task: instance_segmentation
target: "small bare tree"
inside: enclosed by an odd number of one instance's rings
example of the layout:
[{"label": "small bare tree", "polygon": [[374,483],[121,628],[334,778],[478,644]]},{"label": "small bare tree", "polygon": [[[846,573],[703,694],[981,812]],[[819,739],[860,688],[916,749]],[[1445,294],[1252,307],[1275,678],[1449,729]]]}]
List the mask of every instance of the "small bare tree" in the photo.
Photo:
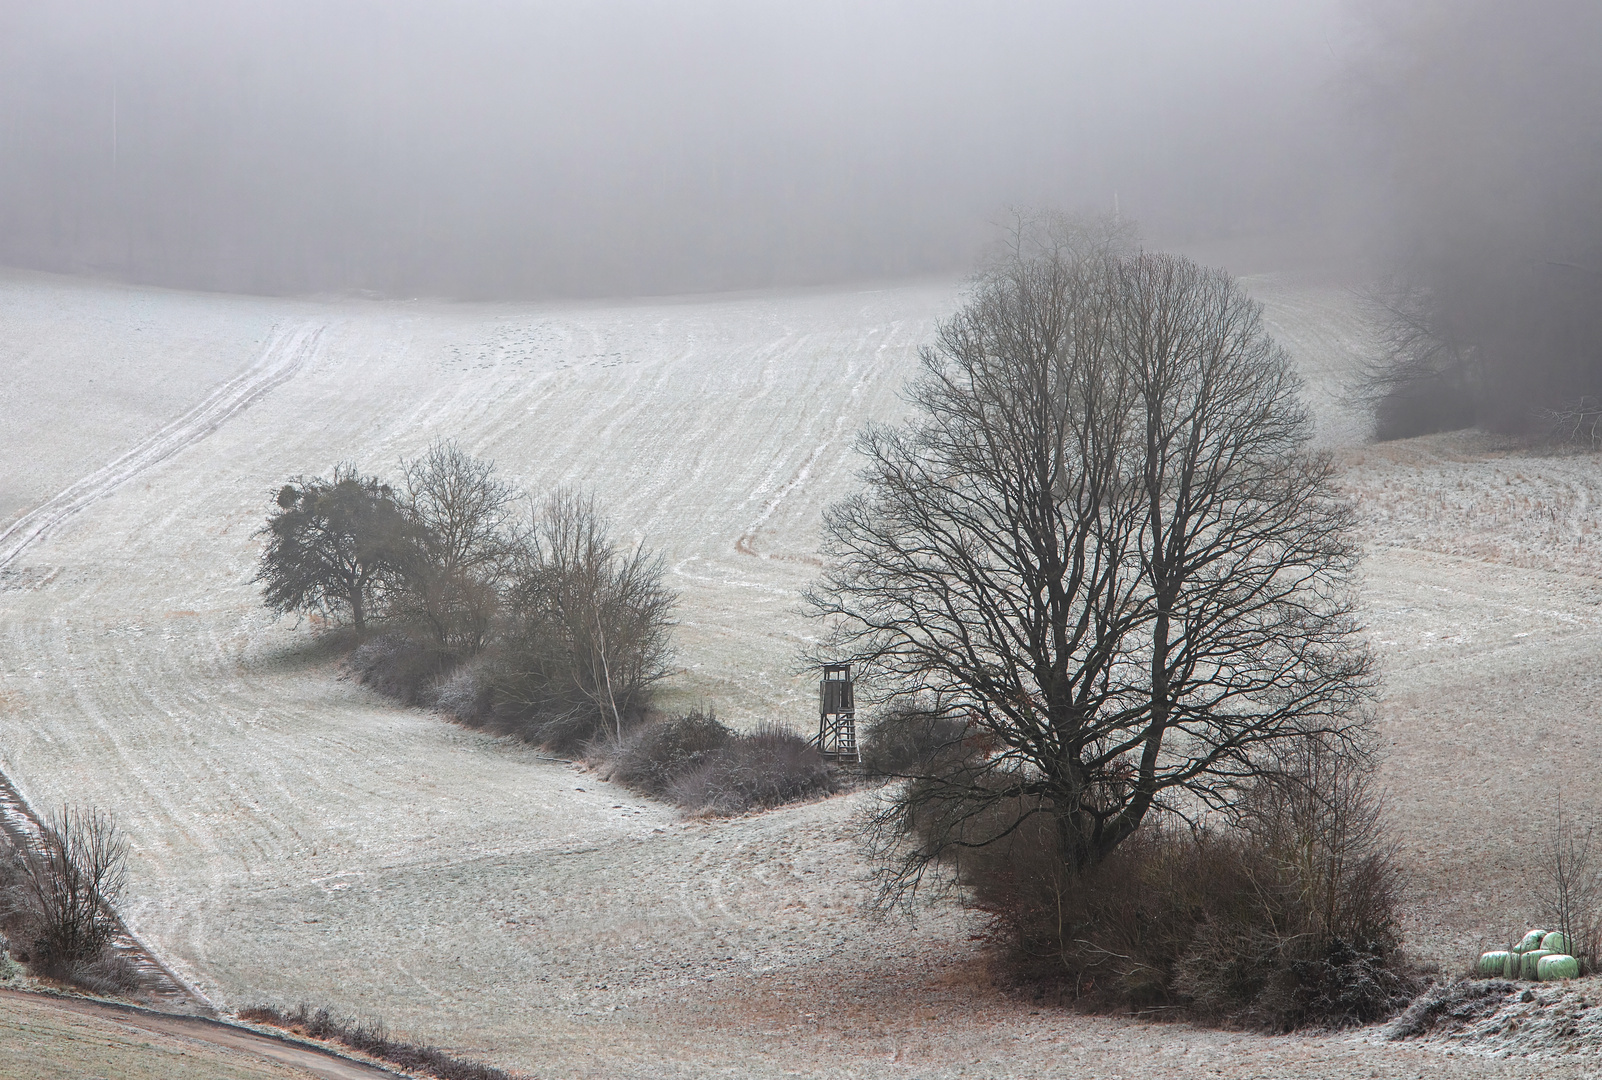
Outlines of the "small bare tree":
[{"label": "small bare tree", "polygon": [[1366,288],[1359,296],[1375,332],[1375,354],[1358,375],[1353,391],[1374,413],[1376,436],[1387,439],[1467,426],[1477,421],[1478,403],[1484,396],[1480,352],[1446,316],[1433,293],[1422,286],[1392,278]]},{"label": "small bare tree", "polygon": [[510,622],[505,661],[511,672],[502,692],[531,718],[530,734],[541,742],[572,747],[601,733],[621,741],[624,724],[644,711],[652,687],[667,675],[670,617],[677,596],[664,584],[662,561],[642,548],[621,552],[609,534],[609,525],[590,498],[560,490],[545,501],[521,547],[509,597]]},{"label": "small bare tree", "polygon": [[98,809],[81,810],[64,807],[50,813],[42,824],[41,843],[25,852],[26,888],[37,909],[38,927],[34,950],[47,965],[67,967],[96,959],[117,931],[112,909],[125,884],[127,846],[111,813]]},{"label": "small bare tree", "polygon": [[1384,829],[1382,801],[1374,785],[1373,763],[1366,754],[1337,753],[1314,741],[1289,744],[1252,784],[1237,809],[1237,819],[1258,847],[1293,881],[1302,912],[1298,931],[1321,943],[1339,939],[1352,943],[1373,941],[1377,936],[1396,936],[1394,921],[1401,885],[1397,850]]},{"label": "small bare tree", "polygon": [[518,497],[515,487],[495,477],[495,463],[471,457],[451,441],[436,441],[422,457],[404,463],[405,489],[402,505],[413,523],[416,548],[405,566],[402,599],[403,614],[425,626],[438,647],[455,653],[476,654],[487,644],[500,603],[502,586],[512,558],[511,519]]},{"label": "small bare tree", "polygon": [[1053,822],[1063,863],[1075,870],[1097,865],[1156,811],[1190,813],[1198,806],[1228,807],[1268,758],[1298,739],[1343,746],[1362,735],[1371,666],[1352,614],[1353,512],[1335,489],[1330,459],[1308,452],[1310,425],[1289,360],[1264,331],[1260,310],[1227,275],[1173,256],[1136,253],[1112,226],[1052,220],[1022,223],[1005,255],[978,278],[969,304],[942,328],[910,393],[916,415],[903,427],[870,426],[860,439],[867,491],[832,507],[826,515],[827,571],[808,601],[830,628],[817,658],[854,661],[891,701],[961,721],[963,753],[939,755],[886,805],[876,829],[881,839],[919,839],[889,848],[892,891],[914,887],[931,864],[1001,839],[1038,814]]},{"label": "small bare tree", "polygon": [[1540,905],[1540,916],[1565,936],[1572,954],[1582,962],[1584,974],[1597,970],[1599,948],[1602,944],[1602,853],[1597,850],[1594,825],[1580,826],[1565,811],[1560,798],[1555,819],[1547,838],[1544,853],[1534,868],[1535,886],[1534,891]]}]

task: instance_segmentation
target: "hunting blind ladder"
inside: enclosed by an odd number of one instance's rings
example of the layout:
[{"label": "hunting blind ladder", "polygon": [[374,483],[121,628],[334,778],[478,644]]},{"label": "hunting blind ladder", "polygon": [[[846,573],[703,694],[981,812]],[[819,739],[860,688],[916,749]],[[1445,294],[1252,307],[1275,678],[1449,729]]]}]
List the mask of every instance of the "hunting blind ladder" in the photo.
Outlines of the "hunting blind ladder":
[{"label": "hunting blind ladder", "polygon": [[820,689],[820,721],[817,743],[818,750],[825,760],[837,763],[861,763],[856,737],[853,684],[849,664],[824,666]]}]

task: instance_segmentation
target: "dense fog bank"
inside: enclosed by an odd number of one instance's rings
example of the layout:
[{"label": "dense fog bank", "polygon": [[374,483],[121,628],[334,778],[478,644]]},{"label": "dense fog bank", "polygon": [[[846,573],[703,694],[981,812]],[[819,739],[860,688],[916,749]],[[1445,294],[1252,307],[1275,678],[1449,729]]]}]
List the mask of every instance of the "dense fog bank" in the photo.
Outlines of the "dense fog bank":
[{"label": "dense fog bank", "polygon": [[962,270],[1009,203],[1121,209],[1161,244],[1293,245],[1301,258],[1349,228],[1367,192],[1350,165],[1339,71],[1351,22],[1336,0],[1290,5],[1269,1],[991,4],[886,0],[874,4],[615,0],[587,5],[479,0],[450,4],[290,0],[274,4],[104,0],[73,5],[0,4],[0,263],[198,288],[264,292],[373,291],[394,295],[502,296],[670,292]]},{"label": "dense fog bank", "polygon": [[1381,433],[1398,435],[1476,423],[1505,430],[1540,428],[1553,410],[1596,413],[1602,396],[1602,64],[1602,7],[1589,0],[1529,0],[1515,5],[1492,0],[1428,0],[1407,5],[1374,5],[1370,15],[1371,44],[1357,68],[1360,108],[1388,171],[1383,257],[1396,275],[1378,298],[1393,346],[1382,371],[1388,392],[1380,408]]}]

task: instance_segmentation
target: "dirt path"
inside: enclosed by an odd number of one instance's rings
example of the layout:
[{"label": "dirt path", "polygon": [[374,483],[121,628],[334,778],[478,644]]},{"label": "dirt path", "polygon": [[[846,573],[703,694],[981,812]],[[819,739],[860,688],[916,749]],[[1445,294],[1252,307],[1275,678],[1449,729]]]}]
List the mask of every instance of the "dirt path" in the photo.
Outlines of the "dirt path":
[{"label": "dirt path", "polygon": [[197,1017],[179,1016],[99,1001],[0,989],[0,1002],[25,1002],[36,1006],[42,1004],[66,1012],[103,1018],[158,1034],[176,1036],[258,1056],[299,1070],[322,1080],[393,1080],[402,1074],[342,1056],[315,1046],[272,1036],[219,1021]]}]

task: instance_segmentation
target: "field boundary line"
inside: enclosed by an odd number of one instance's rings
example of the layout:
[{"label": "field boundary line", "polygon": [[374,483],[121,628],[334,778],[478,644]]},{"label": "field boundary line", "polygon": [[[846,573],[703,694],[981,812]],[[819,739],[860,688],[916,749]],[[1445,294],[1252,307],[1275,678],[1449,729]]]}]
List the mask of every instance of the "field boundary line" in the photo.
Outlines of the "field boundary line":
[{"label": "field boundary line", "polygon": [[[0,996],[47,1002],[62,1011],[114,1019],[148,1031],[184,1037],[233,1050],[240,1050],[332,1080],[351,1080],[357,1076],[395,1080],[411,1075],[342,1053],[323,1044],[210,1016],[171,1013],[123,1002],[66,994],[48,990],[25,990],[0,987]],[[320,1059],[337,1068],[317,1067],[322,1063]]]},{"label": "field boundary line", "polygon": [[207,397],[125,453],[55,495],[0,532],[0,571],[6,568],[28,548],[47,537],[70,518],[144,472],[198,442],[298,373],[320,350],[325,327],[308,324],[274,334],[260,356],[246,371],[218,385]]},{"label": "field boundary line", "polygon": [[[117,930],[111,946],[139,971],[148,984],[147,989],[174,1006],[174,1011],[165,1015],[196,1015],[215,1014],[216,1010],[210,999],[172,971],[143,941],[131,932],[115,909],[106,909]],[[0,771],[0,837],[19,852],[40,849],[43,830],[39,817],[6,775]],[[200,1014],[175,1012],[186,1006],[198,1007]]]}]

